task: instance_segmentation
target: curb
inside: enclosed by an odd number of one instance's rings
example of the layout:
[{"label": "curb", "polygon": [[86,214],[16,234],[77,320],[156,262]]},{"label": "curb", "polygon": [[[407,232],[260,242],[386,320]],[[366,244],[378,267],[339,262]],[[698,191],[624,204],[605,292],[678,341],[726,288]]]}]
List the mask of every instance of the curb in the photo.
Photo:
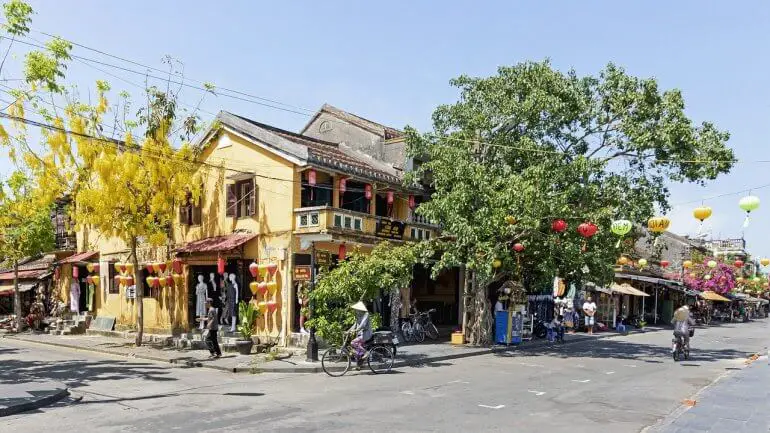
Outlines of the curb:
[{"label": "curb", "polygon": [[41,408],[56,402],[70,395],[68,389],[66,388],[57,390],[54,394],[32,401],[0,409],[0,417],[3,417]]},{"label": "curb", "polygon": [[[117,356],[155,361],[168,364],[180,368],[205,368],[232,373],[249,373],[253,374],[266,373],[317,373],[324,372],[319,362],[317,366],[301,366],[290,368],[279,368],[254,366],[244,367],[228,367],[206,364],[200,361],[193,361],[185,359],[166,358],[156,357],[149,355],[133,355],[102,349],[84,347],[63,343],[46,342],[30,340],[16,336],[5,335],[5,338],[37,344],[112,355]],[[498,346],[471,352],[450,354],[432,357],[410,360],[397,360],[392,367],[397,368],[471,357],[499,353],[510,353],[518,351],[525,351],[548,346],[545,342],[537,344],[502,347]],[[593,337],[581,336],[579,335],[565,340],[564,345],[587,341],[619,337],[625,335],[613,332]],[[627,335],[641,334],[651,332],[657,332],[658,328],[641,331],[637,330],[630,331]]]}]

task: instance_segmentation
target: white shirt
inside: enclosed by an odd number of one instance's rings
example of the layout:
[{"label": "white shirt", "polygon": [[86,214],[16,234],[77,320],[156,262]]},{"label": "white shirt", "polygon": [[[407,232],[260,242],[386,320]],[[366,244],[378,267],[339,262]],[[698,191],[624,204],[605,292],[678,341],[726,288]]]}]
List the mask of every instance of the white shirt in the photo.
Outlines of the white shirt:
[{"label": "white shirt", "polygon": [[497,301],[495,305],[495,312],[497,312],[504,311],[503,304],[499,301]]},{"label": "white shirt", "polygon": [[588,301],[584,303],[582,308],[584,312],[594,314],[597,308],[595,303],[593,302],[588,302]]}]

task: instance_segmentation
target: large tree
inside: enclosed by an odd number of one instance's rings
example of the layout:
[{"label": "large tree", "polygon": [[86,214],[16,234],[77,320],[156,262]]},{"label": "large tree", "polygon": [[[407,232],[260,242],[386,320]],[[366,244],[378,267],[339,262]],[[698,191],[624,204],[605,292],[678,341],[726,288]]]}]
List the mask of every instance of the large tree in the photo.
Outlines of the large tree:
[{"label": "large tree", "polygon": [[[555,275],[578,283],[589,279],[599,283],[612,279],[612,265],[617,257],[609,227],[613,219],[625,218],[641,224],[654,214],[668,210],[668,182],[704,182],[730,170],[736,158],[726,145],[729,135],[707,122],[697,125],[685,115],[682,94],[677,90],[660,91],[656,80],[635,78],[611,63],[595,77],[557,71],[547,62],[529,62],[499,69],[496,75],[485,78],[459,77],[451,82],[461,90],[458,103],[438,107],[433,115],[433,131],[424,134],[407,127],[410,152],[424,161],[410,181],[420,178],[429,183],[433,196],[416,211],[441,225],[454,239],[441,252],[439,267],[466,265],[471,276],[465,289],[467,333],[472,344],[490,343],[491,318],[487,290],[490,284],[503,279],[521,277],[531,292],[547,287]],[[598,235],[586,240],[575,231],[582,222],[592,222],[599,227]],[[570,227],[560,235],[551,229],[552,220],[564,219]],[[526,247],[518,254],[510,249],[517,241]]]}]

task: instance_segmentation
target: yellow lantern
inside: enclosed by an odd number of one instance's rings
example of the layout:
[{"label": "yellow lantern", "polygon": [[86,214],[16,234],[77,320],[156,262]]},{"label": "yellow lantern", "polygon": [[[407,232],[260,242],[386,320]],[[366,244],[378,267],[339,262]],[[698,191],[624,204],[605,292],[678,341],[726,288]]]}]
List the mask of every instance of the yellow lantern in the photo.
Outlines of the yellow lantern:
[{"label": "yellow lantern", "polygon": [[641,268],[645,267],[648,263],[648,261],[646,259],[642,258],[640,259],[639,259],[637,263],[638,263],[639,267]]},{"label": "yellow lantern", "polygon": [[133,275],[134,267],[133,263],[126,263],[126,272]]},{"label": "yellow lantern", "polygon": [[117,273],[121,273],[122,265],[120,262],[115,262],[114,264],[114,268]]},{"label": "yellow lantern", "polygon": [[770,258],[764,258],[760,259],[761,266],[766,266],[770,265]]},{"label": "yellow lantern", "polygon": [[159,274],[161,272],[161,268],[160,263],[152,263],[152,267],[155,273]]},{"label": "yellow lantern", "polygon": [[683,262],[683,266],[686,270],[687,269],[691,268],[693,264],[691,260],[686,260]]},{"label": "yellow lantern", "polygon": [[493,268],[496,268],[494,269],[500,268],[502,264],[501,260],[497,259],[495,259],[492,263]]},{"label": "yellow lantern", "polygon": [[92,263],[87,263],[86,267],[89,273],[93,273],[94,269],[94,264]]},{"label": "yellow lantern", "polygon": [[693,213],[694,217],[700,221],[702,223],[712,215],[712,208],[706,206],[702,206],[694,209]]},{"label": "yellow lantern", "polygon": [[155,277],[158,278],[158,283],[160,286],[161,287],[166,287],[167,283],[167,279],[164,277],[159,277],[161,278]]},{"label": "yellow lantern", "polygon": [[172,276],[174,283],[178,286],[182,284],[184,277],[183,275],[177,273],[173,273]]},{"label": "yellow lantern", "polygon": [[252,295],[256,297],[257,296],[258,288],[258,284],[256,281],[252,281],[249,285],[250,290],[252,293]]},{"label": "yellow lantern", "polygon": [[271,294],[273,294],[277,291],[278,285],[276,281],[272,281],[268,282],[268,289]]},{"label": "yellow lantern", "polygon": [[510,215],[509,215],[505,217],[505,222],[510,225],[515,225],[517,221],[516,222],[516,218]]},{"label": "yellow lantern", "polygon": [[624,256],[622,256],[618,259],[618,263],[621,265],[626,265],[628,262],[628,258]]},{"label": "yellow lantern", "polygon": [[99,284],[99,278],[101,278],[97,275],[93,275],[92,277],[91,275],[91,281],[94,286],[98,286]]},{"label": "yellow lantern", "polygon": [[266,312],[267,308],[267,303],[264,301],[259,301],[257,305],[259,311],[264,314]]},{"label": "yellow lantern", "polygon": [[663,216],[659,216],[657,217],[653,217],[648,220],[648,228],[651,232],[656,233],[661,233],[667,230],[670,225],[670,221],[667,217]]}]

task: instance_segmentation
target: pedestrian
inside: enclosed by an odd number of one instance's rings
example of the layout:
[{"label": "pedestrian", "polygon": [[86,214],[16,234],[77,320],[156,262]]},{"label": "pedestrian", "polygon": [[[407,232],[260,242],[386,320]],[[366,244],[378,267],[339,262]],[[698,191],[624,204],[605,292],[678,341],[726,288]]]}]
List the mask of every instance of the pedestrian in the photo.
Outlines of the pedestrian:
[{"label": "pedestrian", "polygon": [[582,307],[585,315],[585,325],[588,331],[589,336],[593,334],[593,329],[595,324],[595,320],[594,316],[597,309],[596,304],[592,300],[591,296],[588,296]]},{"label": "pedestrian", "polygon": [[217,310],[213,305],[213,298],[207,298],[206,302],[207,316],[206,331],[205,341],[210,353],[210,358],[217,358],[221,357],[221,350],[218,343],[217,332],[218,334],[218,317]]}]

